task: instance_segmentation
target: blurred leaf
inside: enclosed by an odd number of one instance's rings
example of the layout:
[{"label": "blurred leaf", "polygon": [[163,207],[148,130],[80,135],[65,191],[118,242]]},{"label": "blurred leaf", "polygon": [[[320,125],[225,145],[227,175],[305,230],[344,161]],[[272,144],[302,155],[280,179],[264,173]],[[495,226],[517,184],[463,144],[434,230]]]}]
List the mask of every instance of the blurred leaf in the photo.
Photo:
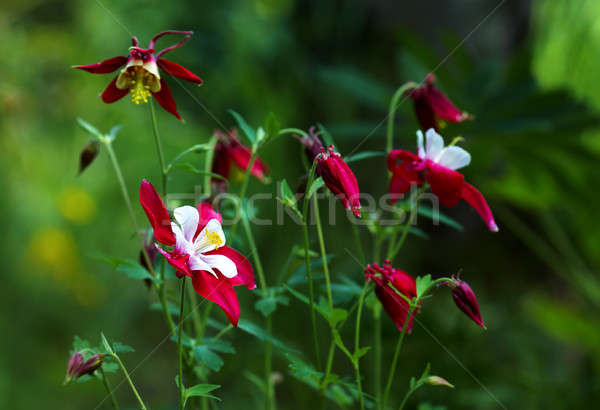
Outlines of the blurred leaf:
[{"label": "blurred leaf", "polygon": [[291,352],[297,351],[287,345],[287,344],[271,335],[269,335],[267,331],[259,326],[245,319],[240,319],[238,324],[238,328],[254,336],[263,341],[269,342],[275,347],[281,350]]},{"label": "blurred leaf", "polygon": [[340,66],[336,67],[328,67],[320,69],[317,73],[324,84],[342,89],[356,99],[358,103],[366,104],[372,107],[384,110],[387,108],[390,98],[393,92],[388,86],[380,82],[369,74],[350,66]]},{"label": "blurred leaf", "polygon": [[120,272],[133,279],[149,279],[153,281],[157,281],[146,269],[137,262],[130,259],[111,257],[101,255],[97,258],[113,266],[116,271]]},{"label": "blurred leaf", "polygon": [[235,111],[233,110],[228,110],[230,114],[234,117],[240,128],[244,133],[247,137],[252,145],[256,142],[256,133],[254,129],[250,126],[247,123],[242,116]]},{"label": "blurred leaf", "polygon": [[326,147],[331,145],[336,146],[333,138],[331,134],[328,130],[323,124],[319,123],[317,123],[318,128],[323,141]]},{"label": "blurred leaf", "polygon": [[425,205],[419,205],[418,209],[418,213],[430,219],[431,219],[435,224],[436,220],[459,231],[464,231],[463,226],[458,222],[437,209],[434,212],[434,209]]},{"label": "blurred leaf", "polygon": [[93,136],[97,138],[99,138],[103,137],[103,134],[95,127],[86,121],[81,118],[77,118],[77,121],[80,127],[87,132]]},{"label": "blurred leaf", "polygon": [[432,283],[431,276],[432,275],[428,274],[426,275],[417,277],[416,280],[416,293],[418,298],[422,298],[427,290],[431,285]]},{"label": "blurred leaf", "polygon": [[113,342],[112,345],[114,352],[119,353],[124,353],[135,352],[135,349],[130,346],[124,344],[120,342]]},{"label": "blurred leaf", "polygon": [[316,191],[323,186],[324,186],[324,182],[322,178],[321,177],[317,177],[312,183],[308,190],[308,198],[311,198]]},{"label": "blurred leaf", "polygon": [[218,397],[210,394],[207,394],[221,387],[220,385],[208,384],[198,384],[185,389],[184,395],[187,400],[190,397],[205,397],[218,400],[222,400]]},{"label": "blurred leaf", "polygon": [[186,162],[183,163],[177,163],[172,165],[174,169],[175,168],[181,169],[185,171],[199,175],[208,176],[219,179],[223,180],[227,180],[226,178],[219,174],[202,170],[197,168],[191,164]]},{"label": "blurred leaf", "polygon": [[362,160],[365,159],[377,157],[382,157],[386,155],[386,153],[382,151],[364,151],[345,157],[344,159],[346,163],[349,163]]},{"label": "blurred leaf", "polygon": [[194,357],[197,361],[206,365],[210,369],[214,371],[219,371],[222,367],[224,363],[223,359],[206,345],[199,345],[194,350]]},{"label": "blurred leaf", "polygon": [[271,138],[275,137],[279,134],[280,128],[280,124],[275,115],[273,112],[270,112],[267,117],[265,123],[265,130],[269,138]]},{"label": "blurred leaf", "polygon": [[289,303],[289,299],[284,296],[268,296],[258,300],[255,304],[255,308],[261,312],[263,316],[267,317],[277,309],[277,305],[279,304],[287,306]]}]

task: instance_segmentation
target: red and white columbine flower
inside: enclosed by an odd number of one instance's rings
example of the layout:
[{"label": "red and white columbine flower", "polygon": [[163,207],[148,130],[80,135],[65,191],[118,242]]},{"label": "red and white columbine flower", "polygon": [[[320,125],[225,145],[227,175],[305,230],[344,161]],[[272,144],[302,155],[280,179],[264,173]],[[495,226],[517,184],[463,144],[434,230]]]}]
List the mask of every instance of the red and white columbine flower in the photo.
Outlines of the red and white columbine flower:
[{"label": "red and white columbine flower", "polygon": [[[393,268],[389,260],[386,260],[382,266],[376,264],[368,265],[365,271],[365,280],[375,282],[375,293],[387,314],[392,319],[398,330],[402,330],[406,321],[409,309],[409,303],[406,299],[411,300],[417,296],[415,279],[405,272],[399,269]],[[408,334],[412,331],[414,315],[415,315],[417,308],[411,314],[407,327]],[[405,297],[400,296],[398,292],[402,294]]]},{"label": "red and white columbine flower", "polygon": [[[250,148],[241,143],[237,135],[237,131],[234,127],[227,134],[215,129],[214,134],[217,138],[212,169],[213,173],[219,174],[225,178],[229,178],[232,165],[236,166],[243,171],[247,170],[251,160],[252,152]],[[258,157],[256,157],[250,173],[258,179],[264,181],[269,171],[268,166]]]},{"label": "red and white columbine flower", "polygon": [[455,207],[461,199],[465,200],[468,204],[476,210],[491,231],[498,231],[493,215],[483,195],[474,187],[465,181],[463,175],[455,170],[468,166],[471,160],[470,154],[462,148],[455,146],[444,147],[444,140],[434,129],[429,129],[426,134],[426,144],[423,144],[423,135],[422,131],[417,131],[418,155],[405,150],[392,150],[388,156],[387,163],[392,176],[390,183],[390,192],[394,202],[414,184],[420,186],[427,182],[433,192],[444,206]]},{"label": "red and white columbine flower", "polygon": [[472,115],[459,109],[440,91],[434,86],[435,78],[434,74],[428,74],[425,80],[424,84],[407,91],[408,96],[413,100],[415,112],[422,129],[425,130],[432,128],[439,130],[441,120],[457,123],[467,120],[473,119]]},{"label": "red and white columbine flower", "polygon": [[168,246],[173,246],[172,250],[165,250],[157,245],[158,249],[177,271],[177,276],[190,276],[195,290],[199,295],[215,303],[221,307],[233,325],[237,326],[241,309],[233,286],[244,285],[249,289],[256,288],[252,266],[247,259],[237,251],[225,245],[226,239],[221,225],[223,217],[208,203],[201,203],[197,207],[185,206],[174,209],[173,214],[175,221],[171,222],[167,209],[152,185],[144,179],[140,188],[140,201],[154,230],[154,236],[157,241]]},{"label": "red and white columbine flower", "polygon": [[[124,66],[119,73],[111,82],[101,95],[102,100],[106,103],[112,103],[122,98],[130,92],[131,100],[134,104],[146,103],[151,95],[163,108],[181,120],[180,116],[177,110],[175,101],[165,80],[160,76],[159,68],[171,75],[196,84],[202,84],[202,79],[180,65],[162,58],[164,54],[181,46],[190,38],[193,32],[189,31],[178,31],[168,30],[160,33],[153,37],[147,49],[138,47],[139,43],[137,37],[132,37],[132,47],[130,47],[128,57],[120,56],[111,58],[95,64],[73,66],[76,68],[96,74],[111,73]],[[154,49],[155,43],[161,36],[181,33],[186,37],[181,41],[156,53]]]}]

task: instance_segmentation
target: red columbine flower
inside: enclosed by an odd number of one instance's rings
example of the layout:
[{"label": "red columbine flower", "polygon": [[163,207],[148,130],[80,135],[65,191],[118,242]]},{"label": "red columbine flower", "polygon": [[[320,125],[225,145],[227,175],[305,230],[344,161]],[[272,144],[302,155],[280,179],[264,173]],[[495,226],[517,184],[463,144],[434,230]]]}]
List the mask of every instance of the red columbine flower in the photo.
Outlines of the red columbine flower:
[{"label": "red columbine flower", "polygon": [[[417,296],[415,279],[403,271],[392,267],[390,261],[385,260],[383,267],[377,264],[369,265],[365,270],[365,280],[372,280],[375,284],[375,293],[387,314],[392,320],[398,329],[402,330],[408,314],[409,304],[398,292],[405,296],[409,301]],[[410,333],[413,326],[413,320],[416,310],[412,312],[406,331]]]},{"label": "red columbine flower", "polygon": [[475,294],[467,283],[453,276],[451,281],[445,282],[446,285],[452,288],[452,296],[454,301],[458,308],[462,311],[478,325],[486,330],[480,311]]},{"label": "red columbine flower", "polygon": [[[137,37],[132,37],[132,47],[130,47],[128,57],[120,56],[108,59],[98,63],[87,65],[79,65],[73,67],[97,74],[112,73],[124,65],[125,66],[109,85],[101,95],[101,97],[105,103],[111,103],[123,98],[126,94],[131,93],[131,101],[136,104],[147,102],[149,96],[153,96],[163,108],[181,120],[180,116],[177,110],[175,101],[165,80],[159,75],[159,68],[171,75],[193,83],[201,84],[202,80],[190,71],[176,63],[161,58],[162,55],[183,45],[194,33],[190,31],[178,31],[168,30],[160,33],[153,37],[147,49],[140,48]],[[186,37],[180,42],[155,53],[154,47],[156,40],[167,34],[182,34]]]},{"label": "red columbine flower", "polygon": [[83,355],[81,352],[75,352],[70,358],[68,364],[67,371],[65,379],[65,384],[82,376],[87,374],[91,375],[96,370],[101,367],[105,356],[104,354],[96,354],[91,356],[86,362]]},{"label": "red columbine flower", "polygon": [[309,131],[309,135],[301,138],[300,141],[305,147],[305,151],[310,162],[317,161],[316,174],[322,178],[325,184],[329,189],[343,204],[346,210],[352,209],[356,217],[360,217],[360,212],[359,189],[357,181],[352,171],[339,153],[335,151],[333,145],[329,146],[326,151],[313,127]]},{"label": "red columbine flower", "polygon": [[473,119],[472,115],[462,111],[455,106],[447,97],[434,86],[435,78],[434,74],[428,74],[424,84],[408,91],[407,94],[413,99],[415,112],[422,129],[425,130],[432,128],[439,130],[440,120],[443,120],[456,123]]},{"label": "red columbine flower", "polygon": [[226,239],[221,226],[222,216],[207,203],[201,203],[197,207],[185,206],[174,209],[173,213],[175,222],[171,222],[166,207],[152,185],[143,179],[140,189],[140,201],[153,228],[156,240],[167,246],[173,246],[172,250],[167,251],[157,245],[157,249],[163,254],[169,263],[176,268],[178,277],[186,275],[191,277],[194,288],[198,294],[220,306],[232,324],[236,327],[240,314],[240,306],[233,286],[244,285],[249,289],[255,289],[255,284],[253,270],[248,260],[238,252],[225,245]]},{"label": "red columbine flower", "polygon": [[431,128],[426,132],[426,147],[423,146],[423,135],[422,131],[417,131],[418,155],[402,150],[392,150],[387,159],[389,169],[393,174],[390,183],[390,192],[394,203],[399,196],[407,192],[412,184],[420,186],[425,182],[429,183],[431,190],[445,206],[452,207],[456,206],[461,198],[471,205],[479,214],[491,231],[498,231],[493,215],[483,195],[474,187],[466,182],[463,175],[455,170],[469,165],[471,159],[470,154],[460,147],[454,146],[444,147],[444,139]]},{"label": "red columbine flower", "polygon": [[[214,133],[219,138],[215,146],[212,172],[218,174],[225,178],[229,178],[231,167],[234,163],[241,171],[246,171],[250,163],[252,153],[251,149],[243,145],[238,138],[236,129],[231,129],[227,134],[215,129]],[[263,182],[269,172],[268,166],[258,157],[255,160],[250,173]]]}]

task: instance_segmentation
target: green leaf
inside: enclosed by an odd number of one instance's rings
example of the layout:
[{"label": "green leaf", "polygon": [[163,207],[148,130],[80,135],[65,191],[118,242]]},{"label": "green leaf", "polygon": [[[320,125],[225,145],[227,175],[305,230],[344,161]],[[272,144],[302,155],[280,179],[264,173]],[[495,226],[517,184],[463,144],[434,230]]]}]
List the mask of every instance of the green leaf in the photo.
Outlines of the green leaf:
[{"label": "green leaf", "polygon": [[430,286],[432,282],[430,273],[426,275],[422,276],[416,278],[416,289],[417,297],[421,298],[426,295],[424,294]]},{"label": "green leaf", "polygon": [[263,392],[266,390],[265,385],[264,379],[249,371],[244,371],[244,377],[245,377]]},{"label": "green leaf", "polygon": [[224,363],[223,359],[206,345],[197,346],[194,350],[194,357],[197,361],[206,365],[210,369],[214,371],[219,371],[222,367]]},{"label": "green leaf", "polygon": [[270,112],[267,117],[265,123],[265,129],[266,133],[269,138],[272,138],[278,135],[280,130],[280,124],[273,112]]},{"label": "green leaf", "polygon": [[215,178],[217,178],[223,180],[227,180],[226,178],[221,175],[215,173],[202,170],[197,168],[191,164],[186,162],[181,162],[183,163],[177,163],[172,165],[174,169],[175,168],[181,169],[185,171],[199,175],[208,176]]},{"label": "green leaf", "polygon": [[103,134],[95,127],[86,121],[81,118],[78,117],[77,120],[79,126],[93,136],[97,138],[102,138]]},{"label": "green leaf", "polygon": [[324,183],[323,178],[319,177],[313,181],[309,189],[308,190],[308,198],[311,198],[314,193],[325,184]]},{"label": "green leaf", "polygon": [[263,316],[267,317],[277,309],[277,305],[279,304],[287,306],[289,303],[289,299],[284,296],[268,296],[258,300],[255,304],[255,308],[261,312]]},{"label": "green leaf", "polygon": [[[167,308],[172,317],[173,316],[178,317],[179,313],[179,307],[174,304],[170,302],[167,302]],[[150,310],[154,311],[158,311],[162,312],[163,311],[162,304],[159,302],[155,302],[150,305]]]},{"label": "green leaf", "polygon": [[344,309],[338,308],[334,308],[332,313],[325,318],[329,321],[331,327],[333,328],[340,322],[345,320],[348,316],[348,311]]},{"label": "green leaf", "polygon": [[112,127],[107,136],[108,139],[112,141],[113,140],[115,139],[117,135],[120,131],[122,129],[122,125],[116,125]]},{"label": "green leaf", "polygon": [[436,219],[439,219],[439,222],[442,223],[459,231],[463,231],[464,229],[462,225],[459,222],[437,210],[434,211],[433,208],[423,205],[418,206],[418,214],[422,215],[430,219],[435,222]]},{"label": "green leaf", "polygon": [[114,352],[108,341],[102,332],[101,333],[101,342],[103,346],[106,351],[107,352],[112,355]]},{"label": "green leaf", "polygon": [[334,145],[335,147],[335,144],[333,138],[331,134],[321,123],[317,123],[318,128],[324,143],[325,143],[325,146]]},{"label": "green leaf", "polygon": [[290,347],[282,341],[268,334],[268,332],[259,326],[245,319],[241,319],[238,323],[238,328],[243,331],[248,333],[263,341],[269,342],[275,347],[281,350],[291,352],[295,352],[296,350]]},{"label": "green leaf", "polygon": [[364,159],[376,157],[382,157],[386,155],[386,153],[382,151],[363,151],[344,158],[345,162],[349,163],[362,160]]},{"label": "green leaf", "polygon": [[185,398],[187,399],[191,397],[205,397],[215,399],[220,401],[221,399],[219,397],[209,394],[207,394],[221,387],[220,385],[208,384],[198,384],[185,389],[184,394]]},{"label": "green leaf", "polygon": [[233,110],[228,110],[230,114],[234,117],[240,128],[248,138],[252,144],[253,145],[256,141],[256,133],[254,129],[250,126],[247,123],[242,116],[235,111]]},{"label": "green leaf", "polygon": [[409,233],[419,237],[423,239],[427,240],[429,239],[429,235],[419,228],[414,226],[410,226],[408,231]]},{"label": "green leaf", "polygon": [[77,336],[74,337],[73,346],[73,352],[81,352],[90,349],[90,344],[88,341]]},{"label": "green leaf", "polygon": [[131,259],[125,258],[110,257],[101,255],[95,257],[96,258],[111,265],[116,271],[120,272],[133,279],[149,279],[156,282],[158,280],[153,277],[144,267],[137,262]]},{"label": "green leaf", "polygon": [[124,344],[119,342],[113,342],[112,345],[114,352],[119,353],[124,353],[135,352],[135,349],[130,346]]},{"label": "green leaf", "polygon": [[344,344],[338,331],[334,329],[332,333],[335,343],[342,352],[350,359],[353,364],[355,364],[356,360],[353,354],[348,350]]},{"label": "green leaf", "polygon": [[354,359],[357,360],[358,360],[364,356],[371,348],[371,346],[364,346],[366,347],[359,348],[354,354]]}]

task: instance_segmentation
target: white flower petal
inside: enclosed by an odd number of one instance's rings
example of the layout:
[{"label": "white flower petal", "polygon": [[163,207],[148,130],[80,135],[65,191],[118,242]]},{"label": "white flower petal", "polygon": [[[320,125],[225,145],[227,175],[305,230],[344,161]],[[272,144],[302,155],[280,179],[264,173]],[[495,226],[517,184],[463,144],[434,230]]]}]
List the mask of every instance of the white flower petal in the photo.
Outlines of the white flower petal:
[{"label": "white flower petal", "polygon": [[210,264],[205,261],[203,257],[202,257],[191,255],[188,261],[188,265],[191,271],[206,271],[217,277],[217,275],[213,270]]},{"label": "white flower petal", "polygon": [[425,157],[425,151],[423,143],[424,143],[424,138],[423,134],[421,130],[417,130],[417,146],[418,150],[417,153],[419,157],[424,159]]},{"label": "white flower petal", "polygon": [[441,135],[440,135],[432,128],[426,131],[426,149],[425,147],[426,154],[426,158],[435,161],[435,160],[441,152],[444,147],[444,141]]},{"label": "white flower petal", "polygon": [[216,249],[225,245],[226,239],[221,224],[218,220],[213,218],[207,223],[194,242],[194,247],[196,254],[202,254]]},{"label": "white flower petal", "polygon": [[218,255],[202,255],[202,259],[209,265],[213,268],[218,270],[227,278],[234,278],[237,274],[237,268],[235,264],[232,260],[227,257],[223,255]]},{"label": "white flower petal", "polygon": [[184,207],[179,207],[174,210],[174,216],[176,221],[178,222],[182,229],[184,238],[189,241],[192,241],[197,228],[198,228],[199,218],[199,214],[197,209],[191,206],[182,206]]},{"label": "white flower petal", "polygon": [[451,146],[443,149],[439,156],[436,160],[437,163],[450,169],[455,170],[462,168],[470,164],[471,158],[470,154],[467,151],[460,147],[455,146]]}]

